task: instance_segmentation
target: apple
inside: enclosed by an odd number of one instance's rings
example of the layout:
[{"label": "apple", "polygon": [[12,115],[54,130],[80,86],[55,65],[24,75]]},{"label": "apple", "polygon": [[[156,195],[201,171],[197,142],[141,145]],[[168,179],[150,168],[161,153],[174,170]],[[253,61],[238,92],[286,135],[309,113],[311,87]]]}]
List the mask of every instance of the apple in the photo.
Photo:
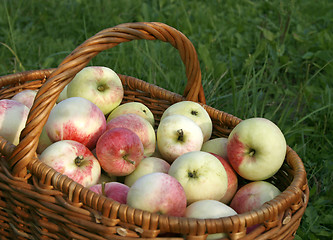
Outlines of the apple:
[{"label": "apple", "polygon": [[39,155],[40,154],[49,146],[53,143],[48,136],[44,126],[42,129],[41,136],[40,134],[38,145],[36,151]]},{"label": "apple", "polygon": [[107,130],[98,140],[96,146],[96,154],[99,161],[103,170],[109,174],[116,176],[125,176],[133,172],[138,165],[144,157],[144,150],[143,145],[140,139],[137,134],[130,130],[126,128],[117,127]]},{"label": "apple", "polygon": [[147,120],[140,116],[136,114],[130,113],[126,114],[124,114],[112,119],[108,122],[107,123],[106,128],[107,130],[118,127],[128,128],[129,129],[136,133],[139,137],[143,145],[144,149],[144,154],[146,157],[150,156],[154,153],[155,149],[156,141],[156,136],[154,128],[152,126]]},{"label": "apple", "polygon": [[130,188],[126,185],[122,183],[116,182],[107,182],[105,183],[97,184],[90,187],[90,190],[94,191],[96,193],[100,194],[116,201],[123,204],[126,204],[127,200],[127,196],[129,189]]},{"label": "apple", "polygon": [[264,118],[250,118],[240,122],[231,132],[228,138],[227,148],[228,158],[229,162],[238,174],[245,179],[254,181],[267,179],[275,174],[281,167],[284,161],[287,147],[285,138],[279,127],[269,120]]},{"label": "apple", "polygon": [[0,136],[4,137],[8,141],[15,145],[19,145],[19,138],[22,130],[24,129],[29,112],[29,108],[22,103],[14,100],[8,99],[2,99],[0,102]]},{"label": "apple", "polygon": [[37,90],[33,90],[27,89],[28,90],[24,90],[16,94],[11,99],[22,103],[28,107],[30,109],[32,107],[35,97],[37,93]]},{"label": "apple", "polygon": [[217,138],[211,139],[203,143],[201,150],[202,151],[214,153],[220,156],[225,160],[228,161],[227,148],[227,146],[228,138],[222,137]]},{"label": "apple", "polygon": [[163,158],[170,163],[171,163],[178,157],[185,153],[193,151],[197,151],[201,149],[203,142],[203,134],[200,128],[194,121],[187,117],[183,115],[175,115],[177,114],[165,117],[158,126],[157,131],[157,141],[158,149]]},{"label": "apple", "polygon": [[80,72],[78,72],[72,80],[68,85],[67,90],[67,97],[82,97],[88,99],[99,107],[105,115],[109,113],[120,104],[122,100],[124,95],[124,91],[122,83],[120,79],[116,73],[111,69],[107,67],[99,66],[91,66],[83,68]]},{"label": "apple", "polygon": [[106,128],[106,120],[103,113],[95,104],[84,98],[78,97],[70,97],[58,103],[51,111],[48,119],[45,125],[45,131],[52,142],[63,140],[72,140],[77,141],[85,145],[91,150],[95,147],[97,141]]},{"label": "apple", "polygon": [[128,186],[132,186],[135,181],[142,176],[150,173],[157,172],[161,172],[168,173],[169,167],[170,169],[170,164],[166,161],[160,158],[154,157],[147,157],[142,160],[134,171],[130,174],[125,177],[124,183]]},{"label": "apple", "polygon": [[[214,219],[231,216],[236,215],[237,215],[237,212],[229,206],[219,201],[215,200],[199,200],[187,206],[186,210],[185,217],[189,218],[206,219]],[[221,239],[229,236],[225,233],[214,233],[212,234],[208,234],[207,238],[205,239]]]},{"label": "apple", "polygon": [[[163,157],[160,153],[158,149],[157,141],[155,145],[155,150],[153,154],[152,153],[151,157],[155,157],[163,159]],[[155,133],[156,135],[156,130]]]},{"label": "apple", "polygon": [[67,84],[64,89],[63,89],[58,97],[57,101],[55,102],[57,103],[62,102],[60,101],[64,100],[68,98],[67,93],[68,84]]},{"label": "apple", "polygon": [[191,119],[196,123],[198,124],[201,129],[203,133],[203,140],[204,142],[210,139],[212,132],[212,125],[213,127],[212,121],[208,113],[203,106],[196,102],[190,101],[183,101],[173,104],[166,109],[162,115],[161,120],[161,121],[166,117],[172,115],[177,114],[183,115]]},{"label": "apple", "polygon": [[85,187],[89,187],[96,184],[100,178],[101,172],[101,167],[97,159],[93,155],[89,149],[84,145],[78,142],[71,140],[62,140],[54,143],[47,147],[40,155],[40,161],[51,167],[61,174],[66,175],[73,180],[78,183]]},{"label": "apple", "polygon": [[196,201],[207,199],[216,200],[220,200],[226,193],[228,186],[228,178],[227,173],[225,169],[221,163],[216,157],[209,153],[201,151],[192,151],[184,154],[180,156],[171,164],[168,174],[176,178],[180,182],[183,187],[185,191],[188,205]]},{"label": "apple", "polygon": [[138,179],[134,183],[130,188],[127,197],[127,204],[131,207],[147,211],[154,213],[158,213],[165,214],[171,216],[176,216],[180,217],[184,216],[186,209],[186,197],[185,192],[182,186],[175,178],[171,176],[166,173],[159,172],[155,172],[143,176]]},{"label": "apple", "polygon": [[279,189],[272,184],[266,181],[255,181],[246,184],[239,189],[236,193],[231,202],[230,205],[236,212],[240,214],[246,212],[256,209],[260,208],[264,203],[271,200],[275,197],[281,193]]},{"label": "apple", "polygon": [[[254,210],[259,208],[266,202],[271,200],[277,196],[281,193],[279,189],[272,184],[266,181],[255,181],[246,184],[239,189],[234,196],[229,206],[234,209],[238,214],[240,214]],[[250,232],[259,225],[254,225],[247,228],[247,232]]]},{"label": "apple", "polygon": [[112,119],[118,116],[129,113],[133,113],[138,115],[142,117],[148,121],[154,128],[155,124],[155,120],[153,114],[149,108],[147,106],[140,102],[128,102],[120,105],[113,110],[112,111],[108,116],[107,118],[107,122],[108,122]]},{"label": "apple", "polygon": [[237,175],[234,170],[229,163],[220,156],[216,154],[212,153],[210,153],[214,156],[219,159],[226,171],[228,179],[228,185],[227,190],[225,194],[219,201],[224,202],[222,203],[228,204],[231,200],[235,194],[238,188],[238,180]]}]

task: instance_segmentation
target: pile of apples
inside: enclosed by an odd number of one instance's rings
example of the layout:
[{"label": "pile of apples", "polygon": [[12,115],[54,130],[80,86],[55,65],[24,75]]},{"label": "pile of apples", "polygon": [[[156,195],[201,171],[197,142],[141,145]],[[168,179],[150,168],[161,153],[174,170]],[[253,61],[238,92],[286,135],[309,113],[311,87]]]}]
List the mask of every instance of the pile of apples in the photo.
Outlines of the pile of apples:
[{"label": "pile of apples", "polygon": [[[286,152],[286,141],[282,132],[273,122],[264,118],[250,118],[242,121],[233,129],[228,137],[212,138],[213,123],[207,111],[198,103],[190,101],[184,101],[173,104],[166,109],[157,125],[151,110],[141,102],[122,103],[124,91],[121,81],[116,73],[108,67],[93,66],[82,69],[63,90],[51,112],[40,136],[37,152],[41,161],[63,174],[93,191],[135,208],[173,216],[196,218],[219,218],[242,213],[258,208],[264,203],[280,194],[280,190],[266,180],[275,174],[283,164]],[[0,135],[17,145],[20,133],[25,125],[28,114],[37,92],[33,90],[24,90],[10,99],[0,100]],[[245,184],[239,184],[241,178]],[[222,237],[217,235],[210,238]]]}]

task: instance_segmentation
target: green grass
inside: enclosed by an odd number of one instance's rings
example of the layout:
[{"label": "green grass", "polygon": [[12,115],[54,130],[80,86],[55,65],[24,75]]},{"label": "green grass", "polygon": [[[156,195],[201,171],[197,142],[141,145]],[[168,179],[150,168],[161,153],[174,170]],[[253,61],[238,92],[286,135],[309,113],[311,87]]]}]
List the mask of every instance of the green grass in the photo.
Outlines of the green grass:
[{"label": "green grass", "polygon": [[[197,50],[202,71],[204,89],[208,105],[227,112],[244,119],[257,116],[268,118],[277,123],[284,133],[288,143],[301,157],[307,170],[310,189],[310,201],[295,239],[333,239],[333,206],[332,202],[333,158],[333,103],[332,99],[333,87],[333,2],[329,0],[314,1],[310,0],[266,1],[243,0],[237,1],[226,0],[222,1],[142,1],[104,1],[72,0],[68,1],[22,0],[0,0],[0,75],[27,70],[55,67],[77,46],[89,37],[101,30],[121,23],[139,21],[160,21],[176,28],[185,34],[193,43]],[[175,92],[182,93],[186,80],[183,66],[177,52],[170,44],[154,41],[135,41],[122,44],[95,57],[90,64],[108,66],[120,73],[137,77]]]}]

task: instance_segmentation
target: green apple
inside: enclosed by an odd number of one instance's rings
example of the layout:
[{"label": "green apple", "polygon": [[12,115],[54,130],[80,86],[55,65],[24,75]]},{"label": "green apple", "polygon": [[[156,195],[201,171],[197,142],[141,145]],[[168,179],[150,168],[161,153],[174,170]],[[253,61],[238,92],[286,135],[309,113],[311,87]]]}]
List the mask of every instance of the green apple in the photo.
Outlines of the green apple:
[{"label": "green apple", "polygon": [[[236,215],[237,215],[237,212],[233,209],[227,205],[219,201],[215,200],[201,200],[195,202],[186,207],[185,217],[189,218],[206,219],[214,219],[231,216]],[[211,240],[214,239],[221,239],[229,236],[225,233],[214,233],[212,234],[208,234],[207,239]]]},{"label": "green apple", "polygon": [[228,160],[227,151],[227,146],[228,138],[222,137],[218,138],[211,139],[203,143],[203,145],[201,151],[210,152],[216,154],[220,156],[225,160]]},{"label": "green apple", "polygon": [[224,167],[219,160],[219,159],[210,153],[205,152],[201,151],[193,151],[184,154],[178,157],[171,165],[168,174],[176,178],[180,182],[183,187],[185,191],[188,205],[196,201],[207,199],[216,200],[218,201],[226,194],[228,186],[228,178],[227,173]]},{"label": "green apple", "polygon": [[130,174],[125,177],[124,183],[128,186],[132,186],[135,181],[142,176],[143,176],[150,173],[157,172],[161,172],[168,173],[169,167],[170,169],[170,164],[166,161],[160,158],[154,157],[147,157],[141,160],[141,161],[134,171]]},{"label": "green apple", "polygon": [[37,147],[36,151],[39,155],[40,154],[49,146],[53,143],[48,136],[46,130],[44,126],[41,133],[41,134],[39,138],[38,146]]},{"label": "green apple", "polygon": [[64,89],[63,89],[58,97],[58,100],[57,98],[56,103],[58,103],[62,101],[63,100],[67,99],[68,98],[67,95],[67,91],[68,85],[66,85]]},{"label": "green apple", "polygon": [[124,95],[124,91],[121,80],[115,72],[111,69],[107,67],[97,66],[90,66],[83,69],[78,73],[76,75],[68,85],[67,88],[67,97],[80,97],[88,99],[99,107],[105,115],[111,112],[115,108],[120,105]]},{"label": "green apple", "polygon": [[212,130],[212,121],[209,115],[205,109],[198,103],[191,101],[182,101],[174,104],[168,107],[164,112],[161,118],[161,122],[165,117],[172,115],[178,114],[183,115],[191,119],[196,123],[198,124],[201,129],[203,133],[204,138],[203,140],[204,142],[211,138]]},{"label": "green apple", "polygon": [[124,103],[115,108],[109,115],[107,118],[107,122],[108,122],[112,119],[120,115],[131,113],[136,114],[144,118],[154,127],[155,125],[155,120],[153,115],[151,111],[147,106],[140,102],[127,102],[129,103]]},{"label": "green apple", "polygon": [[287,147],[285,138],[279,127],[269,120],[264,118],[250,118],[240,122],[231,132],[228,138],[227,150],[228,154],[228,160],[237,173],[244,178],[252,181],[269,179],[279,170],[283,163],[285,158]]}]

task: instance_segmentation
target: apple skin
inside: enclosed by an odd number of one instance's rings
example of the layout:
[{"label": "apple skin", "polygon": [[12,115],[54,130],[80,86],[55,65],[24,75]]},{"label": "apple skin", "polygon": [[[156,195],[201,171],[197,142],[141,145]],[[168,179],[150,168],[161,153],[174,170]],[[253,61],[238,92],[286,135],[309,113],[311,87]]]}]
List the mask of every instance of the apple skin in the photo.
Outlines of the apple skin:
[{"label": "apple skin", "polygon": [[64,100],[68,98],[67,93],[68,84],[67,84],[58,97],[57,101],[55,102],[57,103],[62,102],[60,101]]},{"label": "apple skin", "polygon": [[169,167],[170,169],[170,164],[166,161],[160,158],[154,157],[147,157],[142,160],[133,172],[125,177],[124,183],[128,186],[132,186],[135,181],[142,176],[143,176],[150,173],[157,172],[161,172],[168,173]]},{"label": "apple skin", "polygon": [[[187,206],[186,210],[185,217],[189,218],[206,219],[214,219],[231,216],[236,215],[237,215],[237,212],[227,205],[219,201],[215,200],[199,200]],[[206,239],[212,240],[213,239],[220,239],[228,236],[227,235],[226,233],[216,233],[214,234],[208,234],[208,235]]]},{"label": "apple skin", "polygon": [[86,99],[79,97],[71,97],[59,102],[51,111],[48,119],[45,125],[45,130],[51,142],[54,142],[62,140],[72,140],[77,141],[85,145],[91,150],[95,147],[97,141],[106,128],[106,120],[102,111],[93,103]]},{"label": "apple skin", "polygon": [[175,115],[177,114],[165,117],[158,126],[157,131],[157,145],[159,152],[163,158],[170,163],[171,163],[178,157],[185,153],[193,151],[198,151],[201,149],[203,142],[203,134],[200,128],[194,121],[187,117],[183,115]]},{"label": "apple skin", "polygon": [[142,117],[148,121],[152,126],[153,128],[155,125],[155,121],[154,116],[150,109],[147,106],[140,102],[128,102],[120,105],[114,109],[112,111],[108,116],[107,118],[107,122],[108,122],[112,119],[121,115],[131,113],[136,114]]},{"label": "apple skin", "polygon": [[53,143],[48,136],[44,126],[41,133],[36,151],[39,155],[40,154],[49,146]]},{"label": "apple skin", "polygon": [[[158,146],[156,141],[155,149],[154,153],[150,156],[153,157],[155,157],[163,159],[163,157],[160,153],[158,149]],[[156,131],[155,132],[156,134]]]},{"label": "apple skin", "polygon": [[250,118],[240,122],[231,132],[228,138],[227,148],[228,156],[228,160],[237,173],[245,179],[254,181],[267,179],[275,174],[281,167],[284,161],[287,147],[285,138],[278,126],[268,119],[262,118]]},{"label": "apple skin", "polygon": [[150,156],[154,153],[155,149],[156,141],[156,136],[154,128],[152,126],[147,120],[140,116],[136,114],[130,113],[126,114],[124,114],[112,119],[108,122],[107,123],[106,128],[107,130],[118,127],[128,128],[129,129],[136,133],[139,137],[143,145],[144,149],[144,154],[146,157]]},{"label": "apple skin", "polygon": [[8,141],[15,145],[18,145],[21,132],[24,129],[29,112],[29,108],[22,103],[14,100],[8,99],[2,99],[0,102],[0,136],[4,137]]},{"label": "apple skin", "polygon": [[67,97],[82,97],[88,99],[99,107],[105,115],[111,112],[115,108],[120,105],[124,95],[124,91],[122,83],[120,79],[116,73],[111,69],[107,67],[99,66],[91,66],[83,68],[80,72],[78,72],[72,80],[68,85],[67,90]]},{"label": "apple skin", "polygon": [[32,107],[35,97],[37,93],[37,90],[31,90],[27,89],[20,92],[13,96],[12,99],[13,100],[23,103],[25,105],[30,109]]},{"label": "apple skin", "polygon": [[165,173],[159,172],[155,172],[143,176],[138,179],[134,183],[130,188],[127,198],[127,204],[131,207],[147,211],[154,213],[158,213],[165,214],[171,216],[176,216],[180,217],[184,216],[186,208],[186,197],[185,192],[181,184],[173,177]]},{"label": "apple skin", "polygon": [[184,154],[180,156],[171,164],[168,174],[176,178],[180,182],[183,187],[185,191],[188,205],[196,201],[207,199],[216,200],[220,200],[226,193],[228,186],[228,178],[227,173],[225,169],[221,163],[216,157],[209,153],[200,151],[192,151]]},{"label": "apple skin", "polygon": [[129,189],[130,188],[126,185],[118,182],[108,182],[104,183],[104,192],[103,189],[103,183],[101,184],[97,184],[90,187],[90,190],[94,191],[96,193],[103,195],[120,203],[125,204],[127,203],[127,196]]},{"label": "apple skin", "polygon": [[142,160],[144,156],[144,150],[143,145],[140,139],[137,134],[126,128],[120,128],[113,128],[106,131],[98,140],[96,147],[96,154],[101,166],[105,172],[114,176],[125,176],[133,172]]},{"label": "apple skin", "polygon": [[[230,204],[229,203],[230,207],[234,209],[238,214],[240,214],[254,210],[259,208],[266,202],[271,200],[277,196],[281,193],[279,189],[272,184],[266,181],[255,181],[246,184],[239,189],[234,196]],[[250,232],[259,225],[255,225],[248,227],[247,232]]]},{"label": "apple skin", "polygon": [[203,143],[201,150],[202,151],[214,153],[220,156],[225,160],[228,161],[227,148],[227,146],[228,138],[222,137],[218,138],[211,139]]},{"label": "apple skin", "polygon": [[43,151],[40,155],[40,161],[55,169],[56,171],[65,175],[77,182],[85,187],[89,187],[96,184],[100,178],[101,172],[101,167],[98,161],[91,152],[86,146],[78,142],[71,140],[61,140],[63,141],[58,141],[52,144]]},{"label": "apple skin", "polygon": [[219,159],[226,171],[228,178],[228,185],[227,190],[225,194],[219,201],[220,201],[223,203],[228,204],[231,200],[237,191],[238,187],[238,179],[237,175],[234,170],[229,163],[220,156],[216,154],[212,153],[210,153],[214,156]]},{"label": "apple skin", "polygon": [[212,131],[212,125],[213,127],[212,121],[208,113],[199,103],[191,101],[182,101],[174,104],[173,104],[166,109],[162,115],[161,120],[161,121],[166,117],[171,115],[178,114],[183,115],[193,120],[201,129],[203,133],[203,142],[207,141],[211,137]]}]

